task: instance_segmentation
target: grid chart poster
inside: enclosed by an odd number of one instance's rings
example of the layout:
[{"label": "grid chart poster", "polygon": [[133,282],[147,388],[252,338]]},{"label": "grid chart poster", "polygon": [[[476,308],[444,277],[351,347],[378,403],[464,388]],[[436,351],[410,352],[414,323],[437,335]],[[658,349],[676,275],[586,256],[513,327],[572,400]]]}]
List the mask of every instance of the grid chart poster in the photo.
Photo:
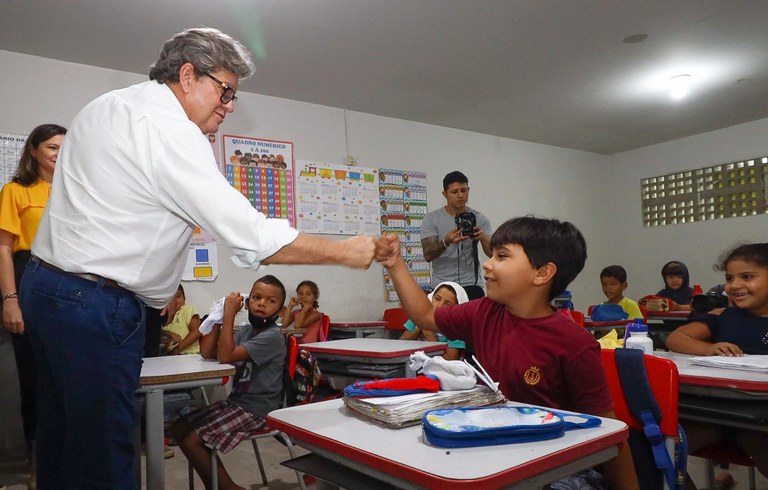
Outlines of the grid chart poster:
[{"label": "grid chart poster", "polygon": [[[379,184],[381,223],[381,234],[398,234],[401,244],[401,253],[412,275],[418,284],[424,289],[429,288],[431,278],[430,265],[424,257],[421,242],[421,226],[427,211],[427,173],[389,169],[380,169]],[[398,297],[387,271],[384,269],[384,278],[387,301],[398,301]]]},{"label": "grid chart poster", "polygon": [[26,142],[27,136],[9,133],[0,133],[0,142],[2,145],[0,156],[2,158],[0,172],[2,172],[2,181],[1,186],[8,182],[13,176],[15,172]]},{"label": "grid chart poster", "polygon": [[224,173],[230,184],[247,198],[255,208],[270,218],[288,219],[291,225],[295,226],[293,179],[293,143],[229,135],[223,135],[224,155],[225,164]]},{"label": "grid chart poster", "polygon": [[296,182],[296,209],[298,230],[307,233],[346,235],[378,235],[380,227],[378,170],[310,161],[298,160],[296,164],[297,171]]}]

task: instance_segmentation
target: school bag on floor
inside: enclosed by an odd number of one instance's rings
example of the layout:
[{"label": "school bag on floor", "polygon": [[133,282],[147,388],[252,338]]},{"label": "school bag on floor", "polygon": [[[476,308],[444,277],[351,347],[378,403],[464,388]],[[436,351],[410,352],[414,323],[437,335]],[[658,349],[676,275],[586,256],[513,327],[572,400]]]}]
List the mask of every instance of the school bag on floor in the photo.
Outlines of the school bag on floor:
[{"label": "school bag on floor", "polygon": [[[557,438],[563,436],[566,430],[598,426],[602,423],[599,417],[583,414],[565,414],[554,410],[528,406],[499,406],[495,407],[477,407],[431,410],[425,413],[422,418],[423,433],[430,444],[440,447],[473,447],[539,441]],[[580,418],[582,422],[565,421],[566,416],[571,419]]]}]

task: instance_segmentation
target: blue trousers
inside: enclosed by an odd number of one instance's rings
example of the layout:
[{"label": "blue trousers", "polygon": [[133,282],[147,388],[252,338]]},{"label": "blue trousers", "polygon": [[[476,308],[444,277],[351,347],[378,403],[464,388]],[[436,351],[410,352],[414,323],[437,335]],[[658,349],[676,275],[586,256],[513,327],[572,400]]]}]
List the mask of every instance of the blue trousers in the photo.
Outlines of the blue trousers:
[{"label": "blue trousers", "polygon": [[96,282],[47,268],[33,260],[26,268],[19,293],[22,311],[35,355],[38,369],[38,418],[36,444],[37,466],[37,489],[42,490],[64,489],[69,490],[133,490],[138,487],[133,468],[134,393],[139,383],[145,331],[144,305],[131,292],[106,286],[103,280]]}]

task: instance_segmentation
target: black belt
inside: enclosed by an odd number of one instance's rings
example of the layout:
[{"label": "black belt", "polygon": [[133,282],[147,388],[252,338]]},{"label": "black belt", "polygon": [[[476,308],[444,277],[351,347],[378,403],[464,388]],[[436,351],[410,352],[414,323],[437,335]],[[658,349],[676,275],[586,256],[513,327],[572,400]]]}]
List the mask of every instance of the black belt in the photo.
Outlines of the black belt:
[{"label": "black belt", "polygon": [[63,274],[80,278],[97,283],[102,281],[105,286],[125,292],[133,294],[132,292],[118,284],[116,281],[98,275],[87,273],[78,273],[66,271],[43,260],[36,256],[32,256],[31,260],[46,268]]}]

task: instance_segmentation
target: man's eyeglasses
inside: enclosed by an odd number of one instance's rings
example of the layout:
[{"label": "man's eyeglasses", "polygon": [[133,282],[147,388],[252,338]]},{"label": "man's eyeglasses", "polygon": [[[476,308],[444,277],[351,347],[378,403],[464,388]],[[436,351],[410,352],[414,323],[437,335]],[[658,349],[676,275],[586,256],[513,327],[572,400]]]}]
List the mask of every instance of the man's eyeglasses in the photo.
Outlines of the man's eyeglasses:
[{"label": "man's eyeglasses", "polygon": [[215,77],[206,72],[201,72],[205,75],[217,83],[223,90],[220,100],[222,104],[226,104],[232,101],[237,101],[236,91],[231,88],[227,83],[223,82]]}]

